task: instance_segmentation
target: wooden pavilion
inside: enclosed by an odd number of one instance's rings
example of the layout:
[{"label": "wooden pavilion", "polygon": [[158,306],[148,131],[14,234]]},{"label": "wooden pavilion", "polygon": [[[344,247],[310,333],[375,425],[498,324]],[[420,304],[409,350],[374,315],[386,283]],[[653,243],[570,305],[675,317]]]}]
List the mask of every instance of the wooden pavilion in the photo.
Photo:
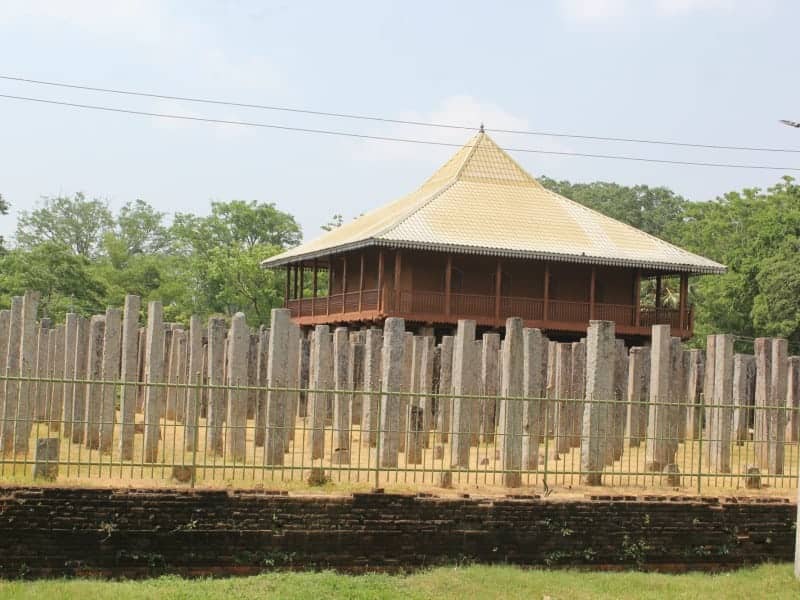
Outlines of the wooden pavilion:
[{"label": "wooden pavilion", "polygon": [[[544,329],[552,339],[568,339],[584,335],[590,319],[614,320],[618,336],[634,340],[648,338],[652,324],[670,324],[674,335],[686,339],[693,334],[693,312],[687,301],[689,275],[723,273],[725,266],[682,249],[547,190],[481,131],[416,191],[307,242],[264,261],[264,268],[286,267],[286,305],[300,326],[347,324],[353,326],[380,324],[387,317],[403,317],[410,326],[435,328],[438,334],[452,330],[459,319],[474,319],[482,329],[501,329],[509,316],[523,317],[526,326]],[[679,280],[679,300],[667,308],[663,300],[662,279]],[[655,301],[645,305],[641,296],[642,281],[649,278],[655,285]]]}]

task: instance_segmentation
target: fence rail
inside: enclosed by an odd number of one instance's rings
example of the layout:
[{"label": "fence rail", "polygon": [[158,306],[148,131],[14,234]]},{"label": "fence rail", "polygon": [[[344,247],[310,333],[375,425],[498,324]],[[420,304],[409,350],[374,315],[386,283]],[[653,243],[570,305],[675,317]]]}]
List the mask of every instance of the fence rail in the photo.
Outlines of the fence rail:
[{"label": "fence rail", "polygon": [[[358,390],[210,385],[206,383],[146,383],[85,379],[0,376],[0,386],[6,399],[16,398],[17,410],[5,410],[0,423],[0,482],[28,481],[37,472],[69,482],[174,484],[174,479],[192,485],[219,485],[289,487],[303,486],[310,479],[335,485],[400,486],[418,487],[448,485],[464,489],[503,489],[503,474],[517,472],[523,486],[549,490],[579,488],[588,475],[600,474],[604,486],[618,488],[676,489],[695,492],[761,488],[762,492],[790,493],[798,487],[798,409],[779,406],[764,407],[701,403],[597,400],[591,403],[606,406],[606,424],[599,439],[589,439],[583,426],[585,399],[507,397],[492,395],[422,394]],[[703,424],[725,411],[739,411],[743,434],[725,430],[718,438]],[[515,402],[539,416],[511,428],[507,420]],[[761,437],[757,423],[764,419],[785,424],[785,436]],[[605,452],[602,471],[583,469],[581,454],[593,451]],[[673,411],[668,426],[649,425],[640,411],[663,415],[656,408]],[[132,421],[122,410],[123,389],[135,388],[136,407]],[[458,436],[469,441],[468,462],[456,458],[453,445]],[[668,444],[673,459],[666,466],[654,457],[658,444]],[[505,469],[507,453],[520,451],[523,458],[521,469]],[[466,414],[469,424],[455,431],[452,416]],[[727,462],[711,457],[724,445]],[[144,397],[158,394],[159,402],[145,403]],[[387,423],[388,412],[398,416],[398,422]],[[148,414],[148,406],[157,406],[156,414]],[[73,404],[56,401],[72,397]]]}]

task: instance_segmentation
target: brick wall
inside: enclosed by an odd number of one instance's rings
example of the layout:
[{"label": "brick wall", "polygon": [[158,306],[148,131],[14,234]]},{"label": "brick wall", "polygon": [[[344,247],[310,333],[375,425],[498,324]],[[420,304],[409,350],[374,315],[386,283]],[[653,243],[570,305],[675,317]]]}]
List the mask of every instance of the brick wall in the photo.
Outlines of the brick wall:
[{"label": "brick wall", "polygon": [[0,488],[0,577],[88,574],[137,576],[171,572],[187,574],[252,573],[271,568],[403,569],[463,561],[533,565],[571,565],[604,568],[641,567],[669,570],[692,568],[724,568],[767,561],[791,561],[793,554],[795,507],[787,501],[726,498],[600,497],[576,502],[534,498],[443,498],[385,494],[356,494],[352,496],[292,496],[262,492],[163,490],[32,488]]}]

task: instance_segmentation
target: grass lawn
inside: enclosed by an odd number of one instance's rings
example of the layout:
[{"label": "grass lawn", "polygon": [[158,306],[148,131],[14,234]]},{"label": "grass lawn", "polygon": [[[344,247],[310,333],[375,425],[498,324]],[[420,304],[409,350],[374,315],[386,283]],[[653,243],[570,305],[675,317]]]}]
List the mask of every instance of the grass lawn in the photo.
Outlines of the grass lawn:
[{"label": "grass lawn", "polygon": [[83,600],[99,599],[158,598],[310,598],[317,600],[332,598],[440,598],[476,599],[499,598],[570,600],[603,598],[624,599],[720,598],[729,599],[800,598],[800,583],[794,579],[791,564],[765,566],[717,575],[694,574],[670,575],[629,572],[620,573],[528,570],[512,567],[471,566],[438,568],[406,576],[374,574],[358,576],[339,575],[331,572],[311,573],[274,573],[251,577],[185,580],[177,577],[168,577],[139,581],[112,582],[89,580],[59,580],[24,582],[0,582],[0,598],[79,598]]}]

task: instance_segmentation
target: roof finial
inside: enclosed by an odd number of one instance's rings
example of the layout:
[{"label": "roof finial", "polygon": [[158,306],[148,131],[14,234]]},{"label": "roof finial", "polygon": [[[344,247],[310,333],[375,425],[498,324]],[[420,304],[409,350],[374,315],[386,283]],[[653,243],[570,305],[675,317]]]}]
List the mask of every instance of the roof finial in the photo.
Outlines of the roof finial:
[{"label": "roof finial", "polygon": [[481,133],[485,133],[484,126],[484,125],[485,124],[481,123],[479,128],[479,132]]}]

